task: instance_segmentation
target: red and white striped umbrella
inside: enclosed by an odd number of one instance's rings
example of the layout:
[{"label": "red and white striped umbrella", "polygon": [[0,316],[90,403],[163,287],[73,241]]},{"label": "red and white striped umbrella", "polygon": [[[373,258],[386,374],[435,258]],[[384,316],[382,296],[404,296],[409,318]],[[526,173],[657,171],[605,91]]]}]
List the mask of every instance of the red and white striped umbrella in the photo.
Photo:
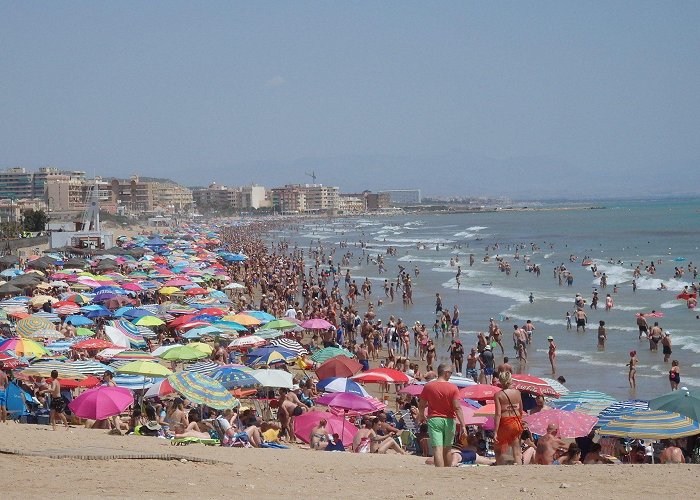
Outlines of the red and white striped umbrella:
[{"label": "red and white striped umbrella", "polygon": [[540,378],[528,375],[517,374],[512,376],[512,381],[511,388],[538,395],[547,396],[558,398],[560,395],[548,382]]}]

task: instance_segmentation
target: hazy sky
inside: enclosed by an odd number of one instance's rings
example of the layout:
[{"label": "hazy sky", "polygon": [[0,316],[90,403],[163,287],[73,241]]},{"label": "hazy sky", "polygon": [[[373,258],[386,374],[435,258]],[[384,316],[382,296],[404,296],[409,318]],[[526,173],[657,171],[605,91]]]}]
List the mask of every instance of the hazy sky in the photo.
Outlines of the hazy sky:
[{"label": "hazy sky", "polygon": [[315,169],[319,183],[339,185],[342,190],[421,187],[426,194],[515,194],[532,190],[545,196],[671,192],[675,190],[700,192],[698,165],[700,153],[700,2],[680,1],[424,2],[399,1],[161,2],[41,2],[0,0],[0,166],[77,168],[101,175],[144,175],[170,177],[186,185],[309,182],[303,171]]}]

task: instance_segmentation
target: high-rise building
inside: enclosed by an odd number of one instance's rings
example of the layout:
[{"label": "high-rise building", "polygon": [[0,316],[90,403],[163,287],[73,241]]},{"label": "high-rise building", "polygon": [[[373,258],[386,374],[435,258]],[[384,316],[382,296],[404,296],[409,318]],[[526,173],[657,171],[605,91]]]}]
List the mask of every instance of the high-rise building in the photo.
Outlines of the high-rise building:
[{"label": "high-rise building", "polygon": [[285,186],[272,189],[272,203],[275,211],[283,213],[336,213],[340,208],[339,188],[325,186],[318,184],[307,184],[303,185],[295,184],[285,185]]}]

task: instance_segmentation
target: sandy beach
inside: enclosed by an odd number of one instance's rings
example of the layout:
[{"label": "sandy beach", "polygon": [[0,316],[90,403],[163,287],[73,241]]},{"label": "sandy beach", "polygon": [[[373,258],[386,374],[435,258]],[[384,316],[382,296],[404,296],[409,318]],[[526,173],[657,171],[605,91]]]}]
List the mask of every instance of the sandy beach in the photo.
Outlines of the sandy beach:
[{"label": "sandy beach", "polygon": [[[238,449],[192,445],[185,447],[171,446],[167,440],[134,436],[112,436],[99,431],[74,428],[52,432],[48,426],[10,424],[0,428],[0,467],[17,487],[7,486],[3,493],[4,498],[34,498],[51,493],[54,498],[161,498],[172,495],[195,495],[201,498],[219,498],[252,495],[261,498],[288,496],[350,498],[362,495],[371,498],[416,498],[428,496],[451,498],[467,495],[472,498],[507,499],[521,496],[528,497],[570,498],[574,496],[596,498],[639,498],[640,494],[682,498],[692,498],[696,493],[696,477],[700,470],[699,465],[657,466],[646,465],[578,466],[538,466],[498,468],[490,467],[468,467],[437,470],[424,464],[423,457],[316,452],[300,449],[280,450]],[[115,456],[160,456],[165,459],[103,459]],[[8,455],[9,451],[37,456]],[[84,458],[51,458],[65,455]]]}]

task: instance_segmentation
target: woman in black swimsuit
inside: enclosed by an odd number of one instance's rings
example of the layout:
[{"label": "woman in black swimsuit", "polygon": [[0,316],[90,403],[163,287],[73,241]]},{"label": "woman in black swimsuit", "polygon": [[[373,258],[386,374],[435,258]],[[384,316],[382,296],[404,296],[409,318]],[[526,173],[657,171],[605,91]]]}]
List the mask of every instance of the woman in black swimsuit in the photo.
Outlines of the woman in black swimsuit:
[{"label": "woman in black swimsuit", "polygon": [[676,359],[672,361],[672,366],[669,372],[669,379],[672,391],[677,390],[679,386],[680,382],[680,374],[679,363]]}]

